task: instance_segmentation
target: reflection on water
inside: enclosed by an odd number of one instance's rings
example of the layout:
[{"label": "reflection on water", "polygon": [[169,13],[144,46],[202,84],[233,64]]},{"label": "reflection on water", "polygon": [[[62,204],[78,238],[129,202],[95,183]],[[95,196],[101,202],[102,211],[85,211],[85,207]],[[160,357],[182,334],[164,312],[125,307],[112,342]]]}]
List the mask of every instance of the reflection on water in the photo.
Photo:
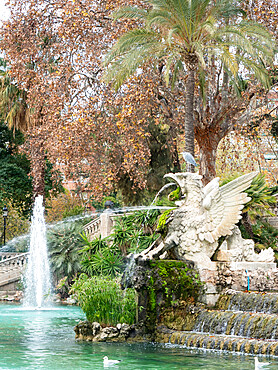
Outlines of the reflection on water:
[{"label": "reflection on water", "polygon": [[[109,368],[123,370],[164,370],[168,369],[207,370],[245,370],[254,369],[254,357],[246,355],[192,350],[172,345],[138,344],[96,343],[75,342],[73,327],[81,319],[85,319],[83,314],[78,307],[59,307],[49,310],[26,310],[20,306],[1,304],[0,309],[0,369],[49,369],[53,370],[72,369],[103,369],[103,357],[107,356],[111,359],[121,359],[121,364]],[[278,368],[278,360],[271,357],[272,364],[265,368],[271,370]],[[259,361],[268,361],[263,356]]]}]

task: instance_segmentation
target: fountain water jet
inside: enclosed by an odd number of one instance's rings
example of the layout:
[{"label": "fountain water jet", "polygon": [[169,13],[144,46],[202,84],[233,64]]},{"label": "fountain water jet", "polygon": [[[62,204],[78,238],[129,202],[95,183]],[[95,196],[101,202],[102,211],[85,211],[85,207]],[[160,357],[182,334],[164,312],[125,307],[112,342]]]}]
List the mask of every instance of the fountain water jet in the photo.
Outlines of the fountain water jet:
[{"label": "fountain water jet", "polygon": [[47,252],[46,231],[46,226],[44,216],[43,196],[39,195],[35,200],[31,222],[30,240],[28,264],[25,276],[25,284],[26,284],[23,304],[25,307],[40,308],[49,304],[47,297],[51,291],[50,270]]}]

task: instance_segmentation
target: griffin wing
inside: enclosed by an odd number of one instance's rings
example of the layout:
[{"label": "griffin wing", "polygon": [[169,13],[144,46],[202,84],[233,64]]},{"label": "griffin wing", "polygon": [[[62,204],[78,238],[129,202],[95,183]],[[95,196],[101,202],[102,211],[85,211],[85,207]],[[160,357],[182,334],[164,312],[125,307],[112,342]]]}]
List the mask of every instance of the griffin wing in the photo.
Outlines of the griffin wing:
[{"label": "griffin wing", "polygon": [[250,199],[244,191],[250,186],[253,179],[257,174],[257,172],[253,172],[242,176],[219,188],[219,178],[216,178],[206,185],[203,189],[203,205],[206,215],[206,223],[199,231],[199,238],[202,240],[206,240],[211,243],[215,242],[221,236],[231,235],[233,227],[241,218],[241,211],[245,205]]}]

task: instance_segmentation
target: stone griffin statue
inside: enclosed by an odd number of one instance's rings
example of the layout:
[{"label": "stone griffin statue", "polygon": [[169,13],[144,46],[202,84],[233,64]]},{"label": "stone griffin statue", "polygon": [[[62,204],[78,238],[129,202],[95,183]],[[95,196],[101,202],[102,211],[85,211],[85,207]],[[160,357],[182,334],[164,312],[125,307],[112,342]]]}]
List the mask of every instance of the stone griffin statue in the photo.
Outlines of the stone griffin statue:
[{"label": "stone griffin statue", "polygon": [[[254,242],[248,239],[247,243],[238,235],[239,229],[235,226],[241,218],[241,211],[245,205],[250,199],[244,191],[249,187],[253,179],[258,174],[254,172],[241,176],[223,186],[219,187],[219,178],[214,179],[204,187],[201,182],[202,176],[198,174],[186,172],[184,173],[168,174],[164,176],[175,180],[178,184],[182,195],[181,200],[176,202],[179,207],[171,212],[170,216],[167,220],[168,231],[166,237],[158,246],[154,244],[149,248],[139,254],[136,258],[146,259],[167,258],[183,260],[192,260],[204,265],[211,263],[211,258],[218,249],[221,261],[247,261],[274,262],[274,251],[270,248],[258,254],[254,252]],[[219,247],[219,237],[227,237],[227,240]],[[236,239],[233,242],[233,233]]]}]

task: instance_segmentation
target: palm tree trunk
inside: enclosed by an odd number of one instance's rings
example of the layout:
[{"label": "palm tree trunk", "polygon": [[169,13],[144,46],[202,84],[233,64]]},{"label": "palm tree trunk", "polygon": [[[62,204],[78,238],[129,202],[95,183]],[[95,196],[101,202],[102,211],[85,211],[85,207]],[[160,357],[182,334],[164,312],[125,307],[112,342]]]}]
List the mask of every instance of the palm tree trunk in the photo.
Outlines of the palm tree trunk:
[{"label": "palm tree trunk", "polygon": [[[188,77],[186,83],[186,91],[185,114],[185,151],[190,153],[194,157],[195,152],[194,143],[194,100],[195,78],[195,68],[189,68],[188,73]],[[194,166],[189,164],[188,168],[189,172],[194,172]]]},{"label": "palm tree trunk", "polygon": [[202,127],[196,126],[196,139],[199,147],[200,157],[200,168],[199,172],[203,177],[202,181],[205,186],[208,183],[216,177],[216,162],[217,148],[219,143],[222,138],[221,131],[213,126],[206,126]]}]

